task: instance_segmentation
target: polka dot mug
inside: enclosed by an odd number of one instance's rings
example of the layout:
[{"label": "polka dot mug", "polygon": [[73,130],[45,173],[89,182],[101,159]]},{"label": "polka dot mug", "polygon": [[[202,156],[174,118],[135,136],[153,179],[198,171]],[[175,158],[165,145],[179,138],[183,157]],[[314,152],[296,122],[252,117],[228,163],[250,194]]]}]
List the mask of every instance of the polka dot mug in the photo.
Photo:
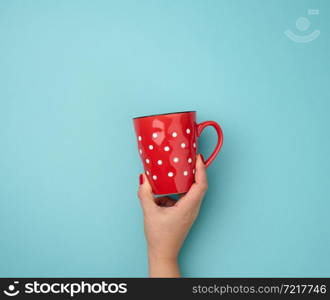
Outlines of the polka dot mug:
[{"label": "polka dot mug", "polygon": [[178,194],[187,192],[193,183],[194,179],[197,147],[198,146],[197,139],[205,127],[212,126],[216,130],[218,138],[217,144],[213,152],[205,162],[206,166],[210,165],[220,151],[223,140],[223,134],[220,126],[215,121],[208,121],[196,124],[196,111],[186,111],[184,112],[179,112],[137,117],[133,119],[137,139],[138,149],[144,167],[145,173],[152,187],[153,193],[156,195]]}]

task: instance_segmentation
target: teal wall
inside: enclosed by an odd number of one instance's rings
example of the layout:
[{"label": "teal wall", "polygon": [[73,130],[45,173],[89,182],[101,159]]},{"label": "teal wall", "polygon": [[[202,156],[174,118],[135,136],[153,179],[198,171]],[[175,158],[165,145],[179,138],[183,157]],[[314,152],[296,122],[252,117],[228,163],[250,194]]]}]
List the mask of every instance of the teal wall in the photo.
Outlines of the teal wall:
[{"label": "teal wall", "polygon": [[[0,276],[111,276],[138,277],[147,275],[147,262],[141,210],[136,195],[139,173],[142,169],[137,152],[131,118],[139,115],[196,109],[199,121],[216,120],[222,125],[225,136],[223,150],[208,171],[209,187],[200,215],[185,244],[180,257],[183,276],[330,276],[330,194],[329,190],[330,154],[330,48],[330,1],[287,0],[127,1],[20,1],[0,0]],[[283,34],[287,29],[304,36],[317,29],[322,33],[310,43],[296,43]],[[215,142],[215,133],[209,128],[201,138],[200,148],[207,156]],[[303,32],[294,27],[298,17],[307,17],[311,27]],[[308,15],[308,9],[319,9],[319,15]]]}]

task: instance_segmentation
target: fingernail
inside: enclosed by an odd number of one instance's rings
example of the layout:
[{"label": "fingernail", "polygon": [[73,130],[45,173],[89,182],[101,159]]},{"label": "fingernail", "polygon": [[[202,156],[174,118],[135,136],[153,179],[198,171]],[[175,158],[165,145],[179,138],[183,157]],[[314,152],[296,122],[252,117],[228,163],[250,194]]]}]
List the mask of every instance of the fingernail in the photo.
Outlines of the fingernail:
[{"label": "fingernail", "polygon": [[201,153],[200,156],[202,160],[203,164],[205,164],[205,160],[203,155]]},{"label": "fingernail", "polygon": [[142,174],[140,174],[139,177],[139,184],[142,185],[144,181],[144,178]]}]

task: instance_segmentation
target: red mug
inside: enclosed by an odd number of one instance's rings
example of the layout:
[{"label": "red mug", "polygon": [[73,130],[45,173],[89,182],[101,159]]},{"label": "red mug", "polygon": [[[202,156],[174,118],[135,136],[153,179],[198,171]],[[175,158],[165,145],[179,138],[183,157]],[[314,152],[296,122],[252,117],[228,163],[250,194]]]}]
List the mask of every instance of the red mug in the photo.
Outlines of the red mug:
[{"label": "red mug", "polygon": [[179,112],[137,117],[133,119],[137,140],[139,153],[144,167],[145,173],[151,185],[154,195],[162,195],[186,193],[194,182],[195,171],[196,155],[198,145],[197,140],[205,127],[211,126],[216,130],[218,138],[217,144],[213,152],[205,162],[206,168],[210,165],[220,151],[223,141],[223,134],[220,126],[215,121],[208,121],[196,124],[196,111],[187,111],[183,112]]}]

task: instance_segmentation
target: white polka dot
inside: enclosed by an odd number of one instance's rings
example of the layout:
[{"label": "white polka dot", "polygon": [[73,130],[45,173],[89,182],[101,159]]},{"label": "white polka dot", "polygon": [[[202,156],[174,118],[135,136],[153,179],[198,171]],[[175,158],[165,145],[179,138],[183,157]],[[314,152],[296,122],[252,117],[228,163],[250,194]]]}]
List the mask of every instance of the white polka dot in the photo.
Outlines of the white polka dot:
[{"label": "white polka dot", "polygon": [[145,160],[148,165],[150,162],[150,160],[148,158]]},{"label": "white polka dot", "polygon": [[154,146],[153,148],[153,145],[149,145],[149,149],[152,150],[153,150]]},{"label": "white polka dot", "polygon": [[153,180],[157,180],[157,176],[155,175],[152,176]]},{"label": "white polka dot", "polygon": [[158,160],[157,163],[158,165],[162,165],[162,160]]},{"label": "white polka dot", "polygon": [[142,150],[140,149],[139,148],[139,153],[142,154]]},{"label": "white polka dot", "polygon": [[192,172],[193,172],[194,175],[195,173],[195,169],[194,168]]},{"label": "white polka dot", "polygon": [[191,134],[189,133],[191,132],[189,128],[187,128],[186,131],[187,134]]},{"label": "white polka dot", "polygon": [[173,177],[174,173],[172,172],[168,172],[168,177]]},{"label": "white polka dot", "polygon": [[165,146],[164,149],[164,151],[168,152],[170,149],[170,147],[169,146]]},{"label": "white polka dot", "polygon": [[172,137],[177,137],[177,132],[173,132],[172,135]]},{"label": "white polka dot", "polygon": [[196,147],[196,143],[194,141],[193,146],[195,149]]},{"label": "white polka dot", "polygon": [[188,171],[184,171],[183,174],[185,176],[189,175],[188,174]]},{"label": "white polka dot", "polygon": [[141,141],[142,139],[142,137],[140,136],[138,136],[138,140]]},{"label": "white polka dot", "polygon": [[188,163],[192,163],[192,158],[188,158]]},{"label": "white polka dot", "polygon": [[152,136],[153,138],[157,138],[158,136],[158,134],[157,133],[153,133]]},{"label": "white polka dot", "polygon": [[173,160],[175,163],[179,162],[179,158],[178,157],[174,157]]},{"label": "white polka dot", "polygon": [[181,143],[181,148],[185,148],[186,146],[186,144],[185,143]]},{"label": "white polka dot", "polygon": [[146,173],[148,176],[150,174],[148,170],[147,169]]}]

